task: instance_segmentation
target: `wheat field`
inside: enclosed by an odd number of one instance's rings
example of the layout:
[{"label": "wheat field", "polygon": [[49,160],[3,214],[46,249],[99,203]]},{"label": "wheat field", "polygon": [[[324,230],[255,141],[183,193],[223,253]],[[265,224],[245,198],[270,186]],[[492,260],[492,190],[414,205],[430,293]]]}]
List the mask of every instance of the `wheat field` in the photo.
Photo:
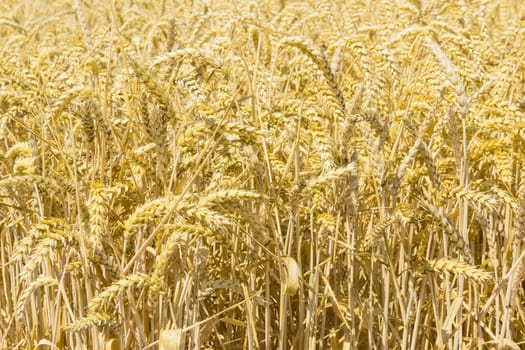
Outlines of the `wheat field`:
[{"label": "wheat field", "polygon": [[376,1],[202,0],[3,0],[0,4],[0,328],[0,349],[347,349],[525,349],[525,2],[517,0]]}]

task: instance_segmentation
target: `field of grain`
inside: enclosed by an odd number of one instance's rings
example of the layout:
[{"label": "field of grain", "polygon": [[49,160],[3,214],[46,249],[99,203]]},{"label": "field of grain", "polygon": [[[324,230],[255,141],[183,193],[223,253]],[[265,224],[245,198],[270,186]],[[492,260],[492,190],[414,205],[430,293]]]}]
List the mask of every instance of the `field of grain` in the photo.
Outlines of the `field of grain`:
[{"label": "field of grain", "polygon": [[525,61],[525,5],[523,1],[420,1],[158,0],[3,0],[0,4],[0,349],[404,349],[519,349],[525,347]]}]

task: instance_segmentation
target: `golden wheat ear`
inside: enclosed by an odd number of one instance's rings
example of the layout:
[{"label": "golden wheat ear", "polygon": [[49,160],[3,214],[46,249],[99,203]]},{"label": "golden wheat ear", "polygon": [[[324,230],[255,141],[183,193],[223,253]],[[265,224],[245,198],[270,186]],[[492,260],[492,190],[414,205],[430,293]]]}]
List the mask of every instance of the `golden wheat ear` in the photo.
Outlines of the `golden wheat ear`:
[{"label": "golden wheat ear", "polygon": [[187,349],[448,349],[521,348],[525,337],[525,240],[525,5],[515,0],[437,1],[342,1],[228,0],[176,1],[0,0],[0,349]]}]

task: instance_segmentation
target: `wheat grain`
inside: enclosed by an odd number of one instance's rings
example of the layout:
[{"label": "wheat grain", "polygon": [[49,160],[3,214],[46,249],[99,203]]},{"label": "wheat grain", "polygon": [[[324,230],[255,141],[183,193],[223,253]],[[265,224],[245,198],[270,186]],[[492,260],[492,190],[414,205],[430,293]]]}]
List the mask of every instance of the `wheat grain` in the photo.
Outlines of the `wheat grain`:
[{"label": "wheat grain", "polygon": [[16,311],[16,315],[20,318],[22,317],[27,300],[33,292],[37,289],[42,287],[55,286],[59,283],[55,278],[48,276],[43,275],[38,277],[29,285],[24,289],[18,299]]},{"label": "wheat grain", "polygon": [[479,283],[484,283],[488,282],[492,280],[492,275],[489,273],[478,268],[458,261],[445,258],[430,261],[425,264],[424,268],[430,271],[441,272],[448,272],[457,275],[462,275]]},{"label": "wheat grain", "polygon": [[4,0],[0,5],[0,162],[0,348],[52,347],[57,348],[153,348],[172,329],[176,338],[170,347],[215,348],[379,348],[384,349],[518,347],[525,336],[523,292],[523,202],[525,157],[523,59],[525,32],[519,2],[506,0],[463,2],[328,1],[321,3],[294,1],[171,1],[55,2],[44,0],[34,7],[25,1]]},{"label": "wheat grain", "polygon": [[120,279],[115,282],[110,286],[106,288],[95,297],[89,301],[87,309],[90,314],[96,314],[99,310],[103,310],[108,308],[108,303],[124,292],[126,289],[135,287],[139,288],[150,283],[151,279],[148,275],[142,274],[133,274]]}]

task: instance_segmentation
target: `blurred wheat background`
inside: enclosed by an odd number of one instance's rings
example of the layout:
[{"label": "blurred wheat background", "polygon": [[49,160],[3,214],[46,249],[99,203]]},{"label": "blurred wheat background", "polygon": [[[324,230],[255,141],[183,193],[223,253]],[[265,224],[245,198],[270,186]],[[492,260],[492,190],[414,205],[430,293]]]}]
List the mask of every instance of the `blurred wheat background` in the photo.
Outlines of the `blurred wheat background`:
[{"label": "blurred wheat background", "polygon": [[282,1],[4,0],[0,5],[0,348],[7,349],[518,349],[525,347],[524,281],[525,277],[525,114],[525,4],[520,0],[398,1]]}]

